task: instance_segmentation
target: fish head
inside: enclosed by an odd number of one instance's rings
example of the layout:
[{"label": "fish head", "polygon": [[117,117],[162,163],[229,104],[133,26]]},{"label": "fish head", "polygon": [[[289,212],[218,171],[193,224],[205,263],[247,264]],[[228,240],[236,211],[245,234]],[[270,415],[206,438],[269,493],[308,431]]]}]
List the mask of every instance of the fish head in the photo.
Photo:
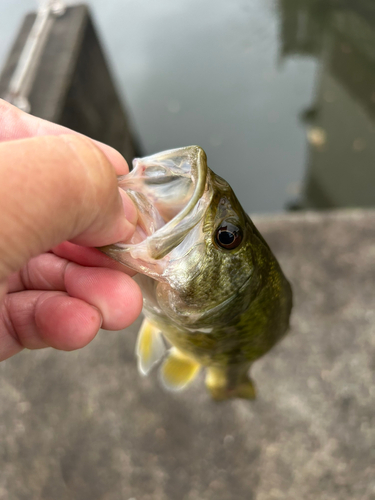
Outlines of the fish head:
[{"label": "fish head", "polygon": [[210,317],[211,323],[216,310],[233,299],[247,285],[255,270],[253,246],[258,234],[250,219],[244,211],[228,183],[209,169],[204,151],[198,145],[168,151],[133,161],[133,171],[119,178],[119,186],[126,191],[138,209],[138,224],[132,239],[127,242],[121,242],[101,248],[104,253],[127,266],[161,283],[158,288],[159,302],[172,309],[171,314],[193,321],[205,317]]}]

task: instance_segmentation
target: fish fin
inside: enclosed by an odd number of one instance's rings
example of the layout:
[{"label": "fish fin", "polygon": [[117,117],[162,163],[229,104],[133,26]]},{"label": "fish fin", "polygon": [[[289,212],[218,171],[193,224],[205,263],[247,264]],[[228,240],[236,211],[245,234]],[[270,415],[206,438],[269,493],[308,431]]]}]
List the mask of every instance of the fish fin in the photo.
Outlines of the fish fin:
[{"label": "fish fin", "polygon": [[136,352],[138,360],[138,369],[141,374],[146,375],[149,373],[153,365],[159,361],[164,354],[166,349],[162,337],[161,333],[158,328],[153,325],[149,320],[145,318],[142,323],[138,336],[136,348]]},{"label": "fish fin", "polygon": [[221,401],[233,398],[249,399],[250,400],[256,398],[256,390],[252,381],[246,373],[244,373],[234,386],[229,383],[227,373],[225,369],[212,368],[208,368],[207,371],[205,383],[213,399],[217,401]]},{"label": "fish fin", "polygon": [[193,381],[199,372],[201,365],[191,358],[184,354],[176,348],[172,348],[169,353],[169,357],[164,361],[160,371],[162,383],[167,389],[176,391],[184,388]]}]

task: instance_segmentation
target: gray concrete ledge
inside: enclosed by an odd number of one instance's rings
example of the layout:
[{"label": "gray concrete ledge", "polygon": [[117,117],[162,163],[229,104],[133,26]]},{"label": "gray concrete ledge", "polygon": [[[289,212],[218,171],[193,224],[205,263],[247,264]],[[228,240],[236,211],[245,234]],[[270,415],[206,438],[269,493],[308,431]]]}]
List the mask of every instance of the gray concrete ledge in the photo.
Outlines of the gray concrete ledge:
[{"label": "gray concrete ledge", "polygon": [[254,217],[255,222],[274,250],[294,288],[295,302],[291,331],[288,337],[254,366],[253,375],[259,389],[256,402],[238,401],[216,404],[209,399],[200,379],[186,392],[174,394],[164,392],[154,374],[147,378],[138,377],[133,354],[137,324],[122,333],[101,332],[89,347],[73,354],[53,351],[24,352],[0,365],[0,500],[231,500],[235,499],[278,500],[375,500],[375,210],[327,213],[288,214],[272,217]]}]

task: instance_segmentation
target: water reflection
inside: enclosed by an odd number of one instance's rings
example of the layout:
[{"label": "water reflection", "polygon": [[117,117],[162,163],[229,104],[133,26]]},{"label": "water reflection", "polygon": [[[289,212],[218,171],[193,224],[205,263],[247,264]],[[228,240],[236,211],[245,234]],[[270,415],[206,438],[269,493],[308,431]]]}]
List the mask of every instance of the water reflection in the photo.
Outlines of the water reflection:
[{"label": "water reflection", "polygon": [[322,208],[356,206],[373,206],[375,202],[374,184],[375,178],[375,4],[367,0],[343,1],[310,0],[302,3],[296,0],[280,0],[281,32],[281,53],[284,58],[297,54],[314,56],[319,59],[320,68],[317,74],[316,91],[313,104],[302,113],[300,117],[307,127],[308,149],[307,172],[300,200],[291,208]]}]

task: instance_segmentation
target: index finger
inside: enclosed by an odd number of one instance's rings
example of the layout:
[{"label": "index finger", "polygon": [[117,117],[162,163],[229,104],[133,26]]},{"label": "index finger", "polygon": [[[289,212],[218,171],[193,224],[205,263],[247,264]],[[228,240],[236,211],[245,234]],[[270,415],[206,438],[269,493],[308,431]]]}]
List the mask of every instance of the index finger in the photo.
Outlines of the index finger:
[{"label": "index finger", "polygon": [[[83,135],[70,129],[36,117],[28,114],[0,98],[0,142],[35,137],[37,136],[70,134]],[[113,148],[98,141],[92,140],[102,151],[116,170],[117,175],[123,175],[129,172],[128,164],[121,154]]]}]

